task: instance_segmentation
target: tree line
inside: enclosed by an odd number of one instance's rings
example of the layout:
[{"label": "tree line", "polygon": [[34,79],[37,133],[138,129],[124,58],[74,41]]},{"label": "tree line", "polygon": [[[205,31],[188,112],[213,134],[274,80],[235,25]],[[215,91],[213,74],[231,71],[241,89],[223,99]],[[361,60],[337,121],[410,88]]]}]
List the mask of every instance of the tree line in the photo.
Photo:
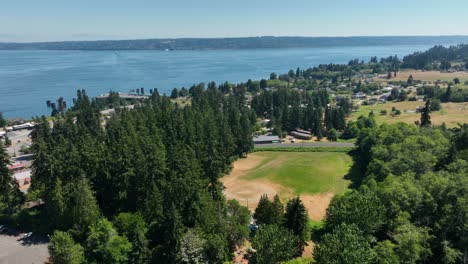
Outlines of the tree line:
[{"label": "tree line", "polygon": [[325,226],[319,233],[319,238],[313,254],[317,263],[466,263],[468,244],[468,205],[467,201],[468,185],[468,124],[456,128],[432,127],[428,124],[419,128],[413,125],[402,124],[386,125],[363,130],[356,143],[357,147],[352,153],[354,163],[347,177],[352,181],[353,190],[343,195],[335,197],[327,211]]},{"label": "tree line", "polygon": [[[121,109],[117,115],[109,119],[101,119],[99,107],[90,100],[85,91],[79,91],[74,106],[67,111],[56,115],[52,125],[45,117],[36,119],[37,125],[32,132],[33,178],[30,194],[45,201],[42,210],[49,222],[43,223],[43,229],[53,233],[50,248],[53,263],[191,263],[194,258],[202,262],[217,263],[230,259],[236,246],[242,244],[247,236],[250,217],[248,210],[235,201],[226,201],[222,193],[223,186],[218,179],[229,170],[233,160],[248,153],[253,148],[251,139],[256,118],[255,113],[245,106],[243,96],[225,96],[218,90],[199,85],[191,88],[192,104],[182,107],[170,101],[168,97],[153,93],[148,101],[139,105],[133,110]],[[2,209],[9,210],[19,209],[19,201],[14,208],[11,195],[2,200]],[[2,187],[14,192],[13,183],[2,183]],[[2,180],[11,179],[2,165]],[[2,156],[3,164],[9,160]]]}]

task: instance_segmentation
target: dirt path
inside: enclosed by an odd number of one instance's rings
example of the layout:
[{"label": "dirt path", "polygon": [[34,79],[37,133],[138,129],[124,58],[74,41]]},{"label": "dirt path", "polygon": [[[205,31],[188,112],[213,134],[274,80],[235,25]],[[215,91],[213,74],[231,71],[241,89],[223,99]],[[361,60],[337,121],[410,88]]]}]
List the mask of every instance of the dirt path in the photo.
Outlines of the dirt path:
[{"label": "dirt path", "polygon": [[[233,168],[230,174],[222,178],[221,181],[224,185],[226,189],[224,191],[227,199],[236,199],[243,205],[248,207],[253,213],[262,194],[266,194],[271,198],[277,194],[283,199],[288,199],[294,196],[292,191],[280,185],[276,184],[264,179],[248,180],[242,178],[252,170],[261,168],[267,166],[276,166],[281,163],[282,159],[275,159],[264,164],[265,157],[257,154],[258,153],[252,153],[247,158],[238,160],[233,164]],[[325,217],[327,208],[334,194],[332,193],[322,193],[324,194],[306,195],[300,195],[308,211],[309,217],[313,220],[317,221],[321,220]]]}]

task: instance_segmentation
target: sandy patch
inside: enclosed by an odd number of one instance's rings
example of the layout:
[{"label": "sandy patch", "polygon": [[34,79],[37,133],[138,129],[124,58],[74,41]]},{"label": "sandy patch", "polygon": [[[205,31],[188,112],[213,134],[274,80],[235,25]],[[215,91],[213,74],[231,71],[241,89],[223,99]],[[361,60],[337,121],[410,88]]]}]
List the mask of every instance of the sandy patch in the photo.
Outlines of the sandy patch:
[{"label": "sandy patch", "polygon": [[324,193],[320,194],[310,195],[302,194],[300,197],[308,211],[309,217],[313,220],[317,221],[322,220],[324,219],[326,215],[326,211],[334,195],[333,193]]}]

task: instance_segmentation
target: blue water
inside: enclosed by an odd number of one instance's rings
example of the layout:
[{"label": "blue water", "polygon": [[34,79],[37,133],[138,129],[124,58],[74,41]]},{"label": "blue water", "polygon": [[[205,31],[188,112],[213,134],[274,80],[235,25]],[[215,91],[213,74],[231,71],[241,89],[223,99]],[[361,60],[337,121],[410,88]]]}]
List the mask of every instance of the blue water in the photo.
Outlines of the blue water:
[{"label": "blue water", "polygon": [[37,115],[50,114],[46,106],[46,100],[55,100],[63,96],[70,106],[77,89],[86,89],[89,95],[94,96],[111,90],[124,92],[144,86],[146,91],[152,88],[158,88],[159,92],[169,94],[174,87],[188,87],[195,83],[212,81],[221,82],[240,82],[249,79],[267,78],[271,72],[282,73],[298,67],[305,68],[325,63],[346,63],[350,60],[356,58],[367,60],[372,56],[381,56],[397,55],[401,57],[412,52],[428,49],[433,45],[422,45],[404,46],[345,47],[285,49],[251,50],[184,51],[35,51],[0,51],[0,111],[7,117],[18,117],[29,118]]}]

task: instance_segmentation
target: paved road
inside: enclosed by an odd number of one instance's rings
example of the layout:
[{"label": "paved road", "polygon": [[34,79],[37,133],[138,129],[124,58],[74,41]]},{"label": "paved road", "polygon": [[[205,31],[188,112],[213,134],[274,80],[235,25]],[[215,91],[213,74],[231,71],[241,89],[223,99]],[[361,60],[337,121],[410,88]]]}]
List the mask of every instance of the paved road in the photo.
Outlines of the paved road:
[{"label": "paved road", "polygon": [[49,256],[47,246],[47,239],[42,237],[38,237],[33,235],[33,237],[26,239],[22,239],[20,233],[15,233],[17,234],[0,235],[0,264],[21,264],[25,263],[29,264],[32,263],[37,264],[46,262]]},{"label": "paved road", "polygon": [[322,147],[353,147],[356,145],[353,143],[327,142],[308,142],[304,143],[284,143],[260,144],[256,144],[255,147],[258,148],[275,148],[288,147],[301,148]]}]

